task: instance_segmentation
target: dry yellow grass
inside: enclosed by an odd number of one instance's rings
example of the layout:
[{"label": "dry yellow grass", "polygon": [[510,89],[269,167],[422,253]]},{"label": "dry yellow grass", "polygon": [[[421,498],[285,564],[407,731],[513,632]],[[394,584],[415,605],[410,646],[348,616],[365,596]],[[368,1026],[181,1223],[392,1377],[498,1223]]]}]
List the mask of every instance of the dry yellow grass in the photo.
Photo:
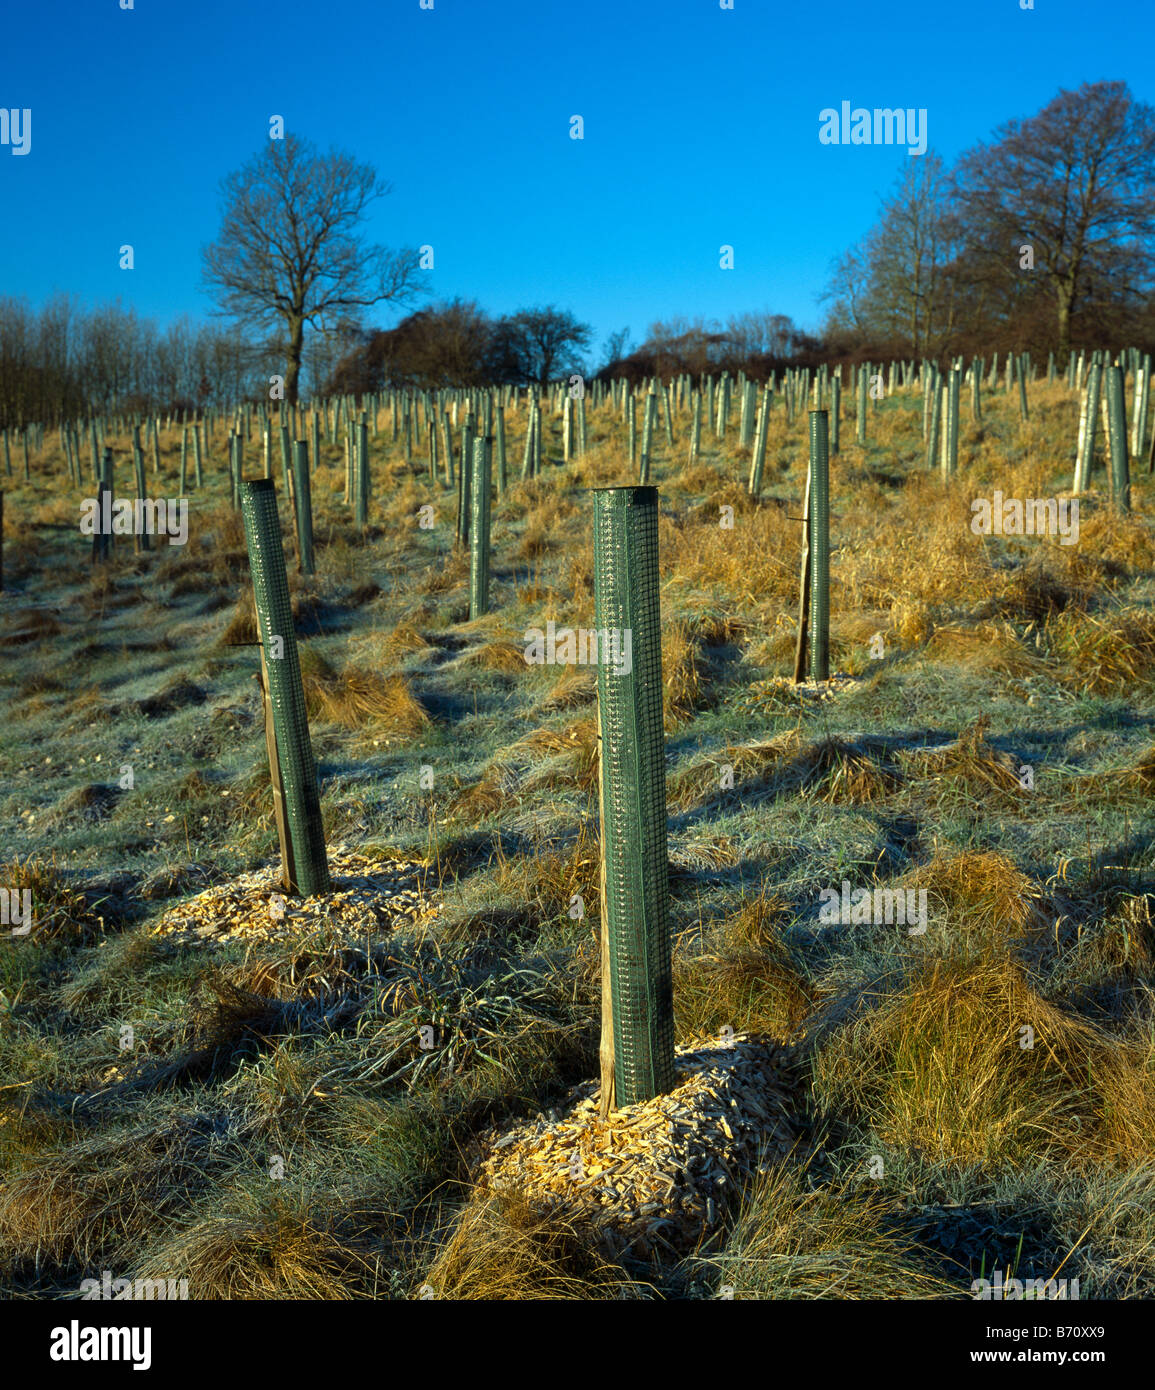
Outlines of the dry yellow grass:
[{"label": "dry yellow grass", "polygon": [[566,670],[536,708],[543,713],[565,711],[585,705],[597,699],[597,675],[595,670],[580,669]]},{"label": "dry yellow grass", "polygon": [[706,952],[685,941],[673,954],[676,1035],[679,1042],[706,1035],[715,1035],[728,1024],[737,1032],[765,1033],[780,1040],[788,1039],[814,1004],[814,993],[791,958],[781,935],[785,903],[764,893],[745,904],[713,929]]},{"label": "dry yellow grass", "polygon": [[991,746],[986,737],[991,717],[983,715],[962,731],[956,744],[940,750],[922,751],[907,755],[908,774],[923,781],[925,791],[932,791],[939,801],[961,791],[989,806],[1024,809],[1032,792],[1022,785],[1019,760]]},{"label": "dry yellow grass", "polygon": [[664,717],[667,730],[689,718],[703,699],[704,683],[698,648],[686,623],[675,621],[662,625],[662,664]]},{"label": "dry yellow grass", "polygon": [[1047,668],[1041,658],[1027,649],[1009,627],[990,623],[970,627],[952,624],[935,628],[924,651],[929,660],[956,668],[960,666],[992,671],[1021,678],[1042,673]]},{"label": "dry yellow grass", "polygon": [[837,1183],[808,1182],[804,1165],[777,1165],[758,1178],[747,1195],[722,1258],[700,1260],[700,1267],[714,1274],[717,1285],[735,1300],[831,1299],[835,1300],[932,1299],[958,1297],[959,1287],[933,1272],[925,1253],[893,1231],[893,1210],[882,1196],[865,1188],[855,1172]]},{"label": "dry yellow grass", "polygon": [[572,1218],[560,1212],[547,1213],[533,1207],[523,1194],[513,1191],[475,1199],[463,1210],[458,1227],[430,1267],[425,1281],[436,1298],[455,1300],[539,1301],[617,1299],[629,1281],[623,1271],[598,1252],[591,1235]]},{"label": "dry yellow grass", "polygon": [[157,1244],[140,1260],[131,1278],[188,1278],[190,1298],[217,1300],[345,1300],[381,1294],[390,1285],[379,1249],[371,1239],[347,1235],[336,1221],[318,1215],[300,1195],[279,1193],[273,1183],[270,1195],[237,1192],[223,1211],[213,1211]]},{"label": "dry yellow grass", "polygon": [[1018,869],[1008,857],[994,851],[965,851],[954,853],[940,851],[911,875],[910,886],[927,891],[929,910],[935,920],[941,920],[954,945],[999,951],[1031,932],[1049,931],[1054,921],[1045,893],[1035,881]]},{"label": "dry yellow grass", "polygon": [[894,772],[851,743],[834,737],[811,741],[806,739],[797,728],[763,741],[725,748],[721,754],[693,763],[668,778],[667,791],[672,805],[685,810],[723,790],[723,776],[732,777],[732,789],[747,792],[760,789],[771,795],[794,793],[829,803],[839,802],[866,803],[886,797],[898,785]]},{"label": "dry yellow grass", "polygon": [[464,658],[468,663],[480,665],[486,669],[499,671],[511,674],[524,674],[528,668],[525,659],[525,647],[509,641],[488,642],[472,651]]},{"label": "dry yellow grass", "polygon": [[431,716],[412,691],[409,681],[402,675],[382,675],[372,670],[350,665],[338,672],[319,654],[304,645],[301,649],[302,678],[309,716],[332,722],[344,728],[370,732],[410,735],[419,733],[431,725]]},{"label": "dry yellow grass", "polygon": [[1130,609],[1101,614],[1087,613],[1068,609],[1057,616],[1046,628],[1058,680],[1086,694],[1105,695],[1126,693],[1149,681],[1155,666],[1155,615],[1142,610]]},{"label": "dry yellow grass", "polygon": [[[428,651],[431,645],[419,630],[411,624],[399,623],[381,638],[379,644],[380,663],[387,666],[414,654]],[[369,661],[370,665],[377,664]]]},{"label": "dry yellow grass", "polygon": [[863,1115],[880,1141],[899,1150],[917,1150],[933,1160],[1011,1164],[1036,1160],[1041,1154],[1062,1154],[1079,1165],[1119,1153],[1134,1161],[1149,1159],[1155,1149],[1155,1129],[1148,1126],[1155,1109],[1155,1075],[1138,1049],[1126,1047],[1045,1000],[1030,986],[1018,965],[1004,956],[998,958],[934,960],[902,992],[889,997],[825,1044],[814,1061],[815,1093],[821,1103]]}]

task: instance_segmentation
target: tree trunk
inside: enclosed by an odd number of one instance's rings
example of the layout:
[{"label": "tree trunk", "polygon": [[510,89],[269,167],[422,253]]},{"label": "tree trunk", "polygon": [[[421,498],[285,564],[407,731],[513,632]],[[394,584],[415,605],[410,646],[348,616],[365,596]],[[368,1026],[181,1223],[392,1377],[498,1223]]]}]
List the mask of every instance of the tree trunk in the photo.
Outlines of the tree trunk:
[{"label": "tree trunk", "polygon": [[1071,311],[1074,294],[1074,287],[1061,280],[1057,285],[1058,308],[1058,352],[1065,357],[1070,353],[1070,333]]},{"label": "tree trunk", "polygon": [[286,403],[295,406],[298,402],[298,388],[303,348],[304,317],[299,313],[294,312],[289,314],[289,337],[287,365],[285,383]]}]

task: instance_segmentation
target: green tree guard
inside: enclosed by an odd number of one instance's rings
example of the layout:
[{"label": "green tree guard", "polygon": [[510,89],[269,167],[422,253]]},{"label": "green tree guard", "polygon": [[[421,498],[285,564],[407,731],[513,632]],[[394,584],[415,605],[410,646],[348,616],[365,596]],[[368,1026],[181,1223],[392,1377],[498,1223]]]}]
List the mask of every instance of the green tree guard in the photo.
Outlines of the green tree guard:
[{"label": "green tree guard", "polygon": [[746,381],[742,384],[739,426],[739,443],[742,448],[750,447],[752,443],[754,424],[754,403],[756,399],[756,388],[752,381]]},{"label": "green tree guard", "polygon": [[92,561],[94,564],[107,562],[111,557],[113,545],[113,537],[111,532],[105,532],[103,528],[104,505],[103,501],[105,494],[109,496],[111,516],[111,505],[114,500],[113,486],[114,480],[114,463],[111,449],[104,448],[101,469],[97,484],[97,525],[94,532]]},{"label": "green tree guard", "polygon": [[1020,420],[1024,422],[1029,421],[1029,415],[1024,364],[1022,354],[1016,359],[1016,367],[1019,389]]},{"label": "green tree guard", "polygon": [[294,453],[294,490],[300,572],[310,575],[315,573],[311,503],[311,494],[306,441],[296,441]]},{"label": "green tree guard", "polygon": [[594,566],[595,618],[599,644],[598,677],[599,763],[601,776],[603,984],[602,1110],[640,1103],[672,1089],[675,1079],[663,720],[657,488],[621,487],[594,490]]},{"label": "green tree guard", "polygon": [[959,444],[961,367],[955,366],[950,371],[948,382],[947,405],[947,464],[948,476],[952,477],[957,473]]},{"label": "green tree guard", "polygon": [[856,441],[858,445],[864,446],[866,442],[867,394],[867,364],[863,363],[859,367],[857,398],[856,429]]},{"label": "green tree guard", "polygon": [[532,408],[527,399],[526,410],[526,433],[521,478],[523,482],[532,476],[534,460],[534,420]]},{"label": "green tree guard", "polygon": [[[132,441],[137,499],[143,502],[146,496],[146,487],[144,461],[140,438],[139,427],[135,424],[132,428]],[[134,549],[138,552],[151,550],[151,538],[143,526],[139,532],[134,531]]]},{"label": "green tree guard", "polygon": [[940,387],[939,375],[936,370],[931,373],[929,383],[930,399],[930,420],[927,438],[926,468],[929,472],[936,467],[940,444],[940,435],[942,424],[942,393]]},{"label": "green tree guard", "polygon": [[446,486],[455,487],[455,474],[451,427],[449,410],[443,407],[441,419],[443,452],[445,456],[445,476]]},{"label": "green tree guard", "polygon": [[457,541],[463,545],[469,545],[471,513],[473,420],[472,411],[467,409],[462,430],[461,463],[458,480]]},{"label": "green tree guard", "polygon": [[762,485],[764,465],[768,435],[771,395],[771,387],[768,383],[764,388],[762,405],[757,418],[748,487],[750,494],[755,498],[759,497]]},{"label": "green tree guard", "polygon": [[[262,675],[271,711],[275,742],[270,751],[270,772],[274,780],[274,797],[280,792],[284,805],[283,884],[288,893],[310,896],[330,892],[331,886],[321,814],[316,764],[311,744],[276,501],[275,486],[271,479],[247,481],[242,487],[242,511],[253,584],[262,661]],[[307,442],[299,441],[294,456],[301,462],[307,499]]]},{"label": "green tree guard", "polygon": [[196,487],[198,491],[203,487],[203,449],[199,422],[194,421],[192,434],[194,455],[194,478]]},{"label": "green tree guard", "polygon": [[543,431],[542,424],[542,408],[540,399],[535,399],[533,407],[534,418],[533,441],[533,477],[541,476],[542,466]]},{"label": "green tree guard", "polygon": [[829,680],[829,464],[827,412],[821,409],[809,412],[810,430],[810,499],[808,515],[811,590],[810,595],[810,673],[815,682]]},{"label": "green tree guard", "polygon": [[639,483],[644,486],[649,482],[651,452],[656,414],[656,392],[651,388],[646,397],[642,435],[641,453],[639,469]]},{"label": "green tree guard", "polygon": [[484,437],[475,439],[473,443],[471,499],[472,506],[470,592],[470,620],[475,620],[489,611],[490,514],[490,440]]},{"label": "green tree guard", "polygon": [[839,453],[840,445],[841,385],[841,369],[837,369],[830,379],[830,450],[831,456],[835,456]]},{"label": "green tree guard", "polygon": [[1123,371],[1119,365],[1114,365],[1107,368],[1107,391],[1112,498],[1116,508],[1123,513],[1130,512],[1130,488],[1127,431]]},{"label": "green tree guard", "polygon": [[369,448],[368,421],[366,412],[362,411],[358,428],[357,472],[356,487],[355,523],[362,532],[367,526],[368,504],[370,490],[369,481]]},{"label": "green tree guard", "polygon": [[495,406],[495,431],[497,462],[497,493],[499,497],[504,497],[507,486],[507,468],[505,418],[505,405],[500,403]]},{"label": "green tree guard", "polygon": [[637,462],[637,435],[636,398],[631,390],[627,402],[627,423],[629,462],[631,471]]},{"label": "green tree guard", "polygon": [[[689,457],[689,463],[691,467],[698,459],[699,455],[701,434],[702,398],[700,391],[694,390],[691,394],[690,403],[691,417],[691,435]],[[634,462],[631,449],[631,464]]]},{"label": "green tree guard", "polygon": [[289,475],[292,464],[293,455],[288,424],[283,422],[285,417],[282,414],[280,427],[281,455],[283,483],[283,489],[287,496],[290,490]]}]

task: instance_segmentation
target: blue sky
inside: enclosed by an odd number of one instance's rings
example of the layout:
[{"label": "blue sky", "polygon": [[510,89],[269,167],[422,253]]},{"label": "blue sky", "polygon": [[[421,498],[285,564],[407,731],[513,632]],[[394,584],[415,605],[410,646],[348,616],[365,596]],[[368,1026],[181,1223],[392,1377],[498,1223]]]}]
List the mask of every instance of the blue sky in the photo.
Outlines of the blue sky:
[{"label": "blue sky", "polygon": [[[370,163],[395,187],[366,220],[366,236],[389,246],[433,244],[432,295],[473,297],[494,314],[544,302],[565,306],[593,325],[598,339],[627,324],[636,343],[655,319],[770,309],[817,328],[831,259],[862,236],[909,153],[903,147],[823,146],[818,142],[819,110],[840,105],[926,108],[930,144],[947,162],[1009,118],[1033,114],[1062,88],[1105,79],[1126,81],[1137,98],[1155,104],[1155,4],[1090,12],[1074,0],[1039,0],[1026,12],[1017,0],[977,0],[964,7],[900,0],[881,6],[838,0],[809,5],[717,0],[435,0],[432,12],[413,0],[283,0],[273,6],[240,0],[138,0],[129,12],[116,0],[36,0],[4,7],[0,53],[0,106],[32,109],[32,143],[25,157],[0,148],[0,294],[26,295],[35,305],[56,289],[74,292],[87,303],[117,298],[162,322],[183,312],[204,318],[213,306],[200,287],[199,249],[219,228],[219,180],[262,148],[271,114],[322,147],[337,146]],[[135,247],[136,269],[118,270],[118,247]],[[734,270],[718,269],[721,245],[734,246]],[[584,119],[584,140],[569,138],[572,115]],[[398,315],[384,306],[371,319],[387,327]]]}]

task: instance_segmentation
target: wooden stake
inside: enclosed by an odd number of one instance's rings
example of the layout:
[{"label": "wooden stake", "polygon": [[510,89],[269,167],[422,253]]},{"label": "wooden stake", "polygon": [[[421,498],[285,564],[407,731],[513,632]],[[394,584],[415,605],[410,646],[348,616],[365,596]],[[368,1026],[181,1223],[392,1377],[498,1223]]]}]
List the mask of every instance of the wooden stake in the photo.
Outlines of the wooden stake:
[{"label": "wooden stake", "polygon": [[811,479],[811,469],[808,463],[806,487],[802,523],[803,545],[800,573],[800,591],[799,614],[794,670],[794,683],[799,685],[805,677],[808,635],[811,556],[809,541],[809,522]]},{"label": "wooden stake", "polygon": [[601,993],[602,1011],[599,1050],[600,1074],[600,1118],[605,1119],[611,1110],[616,1109],[612,985],[610,962],[609,931],[606,888],[604,768],[599,708],[597,745],[599,792],[600,867],[600,949],[602,986]]},{"label": "wooden stake", "polygon": [[264,643],[259,643],[261,662],[260,681],[264,714],[266,747],[268,756],[276,822],[282,862],[282,885],[287,892],[294,892],[297,878],[285,808],[284,788],[277,751],[271,698],[269,688]]}]

